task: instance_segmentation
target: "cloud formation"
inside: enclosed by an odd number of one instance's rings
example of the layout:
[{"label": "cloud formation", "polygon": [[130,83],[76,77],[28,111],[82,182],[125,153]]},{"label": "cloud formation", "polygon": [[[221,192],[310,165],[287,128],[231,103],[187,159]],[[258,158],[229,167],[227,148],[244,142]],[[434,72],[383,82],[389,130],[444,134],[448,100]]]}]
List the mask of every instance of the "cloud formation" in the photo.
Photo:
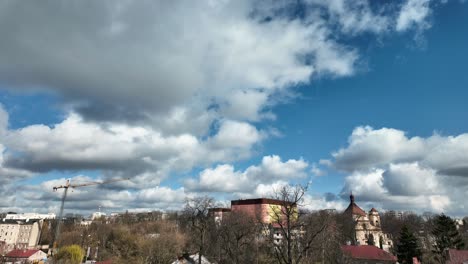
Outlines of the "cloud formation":
[{"label": "cloud formation", "polygon": [[[305,1],[302,6],[286,1],[198,1],[190,3],[175,1],[107,1],[68,3],[49,1],[45,3],[10,1],[2,4],[0,15],[0,34],[3,40],[0,44],[0,83],[6,88],[33,90],[47,89],[57,92],[73,110],[87,119],[94,120],[136,122],[141,120],[172,132],[178,116],[193,126],[181,126],[177,131],[207,133],[204,127],[218,117],[240,120],[258,120],[272,116],[267,109],[281,97],[290,94],[289,87],[303,83],[308,83],[312,77],[321,75],[346,76],[353,73],[359,56],[358,50],[340,42],[340,35],[355,35],[367,32],[378,34],[393,30],[392,25],[398,19],[396,30],[405,31],[412,25],[427,24],[425,19],[430,13],[428,1],[408,0],[401,8],[377,8],[365,0],[355,1]],[[294,13],[300,7],[304,14]]]},{"label": "cloud formation", "polygon": [[[428,2],[409,0],[380,7],[367,0],[351,1],[338,0],[328,1],[309,0],[304,2],[239,0],[231,1],[129,1],[61,2],[53,0],[39,3],[35,1],[7,1],[0,4],[0,88],[12,91],[48,91],[57,94],[65,111],[64,119],[56,124],[35,124],[16,129],[8,129],[8,114],[0,107],[0,178],[6,186],[18,180],[53,171],[64,172],[97,171],[101,178],[132,177],[131,191],[124,191],[119,186],[101,187],[109,197],[103,200],[110,209],[128,206],[151,207],[155,199],[172,198],[159,204],[173,209],[184,198],[179,194],[187,189],[192,191],[237,192],[245,196],[263,193],[266,189],[292,179],[305,178],[309,164],[301,159],[284,161],[278,156],[265,156],[260,165],[252,165],[244,171],[235,170],[233,163],[256,155],[259,147],[271,134],[278,134],[277,130],[266,131],[255,127],[262,121],[275,119],[274,106],[296,96],[295,86],[310,83],[313,78],[350,76],[358,70],[361,50],[348,44],[346,40],[364,34],[380,35],[406,31],[413,28],[425,29],[431,12]],[[185,188],[157,187],[160,181],[180,172],[188,172],[195,168],[203,169],[198,178],[185,182]],[[30,194],[40,189],[32,186],[17,196],[17,204],[31,208],[46,208],[44,203],[58,196],[35,196]],[[97,206],[92,193],[84,190],[75,195],[83,198],[74,208],[90,209]],[[344,149],[342,154],[337,154],[335,167],[352,172],[356,167],[351,160]],[[463,174],[467,169],[448,160],[445,174]],[[366,157],[364,152],[360,158],[373,165],[375,157]],[[313,165],[311,169],[316,175],[324,174]],[[119,191],[113,200],[107,190]],[[228,178],[236,180],[226,185],[219,183]],[[166,196],[160,196],[152,188],[159,188]],[[381,152],[384,163],[392,158]],[[10,194],[12,189],[3,187],[2,193]],[[423,15],[415,15],[414,10],[424,11]]]},{"label": "cloud formation", "polygon": [[263,157],[261,164],[249,166],[245,171],[236,171],[232,165],[226,164],[219,165],[214,168],[209,168],[202,171],[199,176],[198,180],[192,179],[186,180],[186,189],[195,191],[214,192],[231,192],[242,193],[249,195],[253,193],[257,193],[256,189],[262,184],[270,184],[280,181],[285,182],[296,179],[306,177],[307,173],[308,163],[302,159],[297,160],[291,159],[283,162],[280,157],[276,155]]},{"label": "cloud formation", "polygon": [[166,176],[169,172],[190,170],[196,166],[201,166],[215,162],[228,162],[248,158],[251,154],[256,144],[260,144],[266,135],[248,123],[227,120],[220,123],[217,133],[203,140],[189,134],[185,134],[174,136],[165,136],[149,127],[141,127],[113,124],[102,126],[95,123],[86,122],[77,115],[72,115],[61,123],[51,128],[43,125],[34,125],[15,130],[6,130],[3,144],[14,150],[4,154],[3,163],[5,167],[39,173],[55,170],[101,170],[121,173],[120,176],[136,178],[140,176],[146,179],[151,178],[157,182]]},{"label": "cloud formation", "polygon": [[[347,174],[341,196],[345,197],[352,191],[362,202],[377,203],[387,209],[412,209],[418,211],[430,211],[456,213],[465,212],[464,208],[468,205],[463,198],[468,190],[468,158],[463,154],[468,152],[468,134],[463,134],[456,136],[444,136],[436,134],[426,138],[418,137],[408,137],[404,131],[388,128],[375,129],[368,127],[356,127],[348,139],[348,146],[340,149],[332,154],[333,158],[328,165]],[[458,204],[453,201],[464,201]]]}]

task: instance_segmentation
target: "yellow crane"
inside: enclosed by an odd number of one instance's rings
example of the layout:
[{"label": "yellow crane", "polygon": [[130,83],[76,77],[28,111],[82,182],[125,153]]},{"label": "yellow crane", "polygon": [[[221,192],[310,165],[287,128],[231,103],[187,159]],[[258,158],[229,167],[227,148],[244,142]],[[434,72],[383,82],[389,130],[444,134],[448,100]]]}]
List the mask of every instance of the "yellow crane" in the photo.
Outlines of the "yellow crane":
[{"label": "yellow crane", "polygon": [[69,188],[75,189],[76,188],[88,186],[106,184],[121,181],[129,180],[131,178],[126,178],[122,179],[116,179],[97,182],[89,182],[81,184],[71,184],[69,178],[65,184],[65,185],[54,186],[53,189],[54,192],[58,191],[58,189],[64,189],[63,195],[62,196],[60,209],[59,213],[58,220],[55,232],[53,248],[53,253],[55,253],[58,245],[57,245],[60,234],[60,230],[62,218],[63,216],[64,206],[68,191]]}]

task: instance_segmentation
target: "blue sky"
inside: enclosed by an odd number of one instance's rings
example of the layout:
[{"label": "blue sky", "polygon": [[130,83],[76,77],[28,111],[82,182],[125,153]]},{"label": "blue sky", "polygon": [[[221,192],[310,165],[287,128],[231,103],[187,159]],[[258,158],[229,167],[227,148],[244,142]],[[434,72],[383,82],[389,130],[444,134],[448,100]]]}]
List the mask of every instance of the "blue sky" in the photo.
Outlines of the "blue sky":
[{"label": "blue sky", "polygon": [[[289,2],[202,2],[189,5],[136,3],[82,4],[75,9],[63,4],[53,17],[47,16],[59,3],[51,1],[44,9],[31,3],[0,6],[0,33],[8,39],[0,47],[0,56],[6,58],[0,65],[0,174],[5,201],[0,203],[2,211],[57,211],[60,194],[51,192],[52,186],[62,184],[67,177],[74,182],[130,177],[130,181],[111,185],[78,189],[70,196],[67,211],[88,213],[101,207],[108,211],[170,209],[180,208],[187,196],[212,195],[221,201],[270,195],[279,185],[312,182],[304,203],[309,209],[330,208],[342,209],[347,203],[347,195],[352,191],[364,208],[375,206],[384,210],[442,211],[453,215],[467,215],[468,205],[463,199],[468,193],[468,126],[465,121],[468,111],[468,80],[465,64],[468,59],[467,4],[456,1],[404,0],[377,5],[364,1],[331,1],[326,3],[310,0],[299,5]],[[164,15],[166,9],[175,12],[172,16]]]}]

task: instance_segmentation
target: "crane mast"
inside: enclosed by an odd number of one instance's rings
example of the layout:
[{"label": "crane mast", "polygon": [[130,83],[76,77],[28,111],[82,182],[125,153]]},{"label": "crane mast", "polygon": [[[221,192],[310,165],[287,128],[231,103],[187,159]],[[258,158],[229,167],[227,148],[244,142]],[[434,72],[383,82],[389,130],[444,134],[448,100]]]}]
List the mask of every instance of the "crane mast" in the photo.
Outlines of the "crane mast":
[{"label": "crane mast", "polygon": [[71,184],[69,178],[67,181],[64,185],[54,186],[53,189],[54,192],[58,191],[58,189],[64,189],[63,195],[62,196],[60,209],[59,213],[58,220],[55,232],[53,247],[53,253],[56,253],[56,251],[58,247],[58,240],[60,235],[60,231],[61,223],[63,216],[64,206],[68,191],[69,188],[76,188],[88,186],[106,184],[121,181],[129,180],[129,178],[126,178],[122,179],[116,179],[98,182],[90,182],[82,184]]}]

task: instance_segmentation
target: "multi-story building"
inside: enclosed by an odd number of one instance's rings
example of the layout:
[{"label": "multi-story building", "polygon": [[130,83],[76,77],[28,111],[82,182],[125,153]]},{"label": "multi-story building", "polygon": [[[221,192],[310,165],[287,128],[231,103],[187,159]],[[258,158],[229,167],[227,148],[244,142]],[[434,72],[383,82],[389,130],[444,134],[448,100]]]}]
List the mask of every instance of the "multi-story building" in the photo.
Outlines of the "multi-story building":
[{"label": "multi-story building", "polygon": [[355,240],[354,242],[358,245],[374,245],[384,250],[389,251],[393,246],[393,242],[390,237],[390,235],[383,232],[380,225],[380,216],[377,210],[373,208],[367,213],[362,209],[355,203],[354,197],[351,193],[350,198],[350,203],[348,207],[344,212],[344,214],[350,216],[350,221],[354,221],[355,227],[354,229],[355,233]]},{"label": "multi-story building", "polygon": [[293,217],[295,213],[297,217],[297,205],[288,202],[272,199],[260,198],[258,199],[235,200],[231,201],[231,212],[241,212],[255,219],[261,223],[266,224],[274,224],[281,220],[277,217],[283,217],[285,214],[281,212],[287,207],[292,207]]},{"label": "multi-story building", "polygon": [[0,222],[0,241],[3,241],[5,243],[4,248],[5,251],[9,251],[15,248],[18,249],[31,249],[37,246],[40,236],[43,219],[27,219],[23,220],[15,219],[2,219]]}]

